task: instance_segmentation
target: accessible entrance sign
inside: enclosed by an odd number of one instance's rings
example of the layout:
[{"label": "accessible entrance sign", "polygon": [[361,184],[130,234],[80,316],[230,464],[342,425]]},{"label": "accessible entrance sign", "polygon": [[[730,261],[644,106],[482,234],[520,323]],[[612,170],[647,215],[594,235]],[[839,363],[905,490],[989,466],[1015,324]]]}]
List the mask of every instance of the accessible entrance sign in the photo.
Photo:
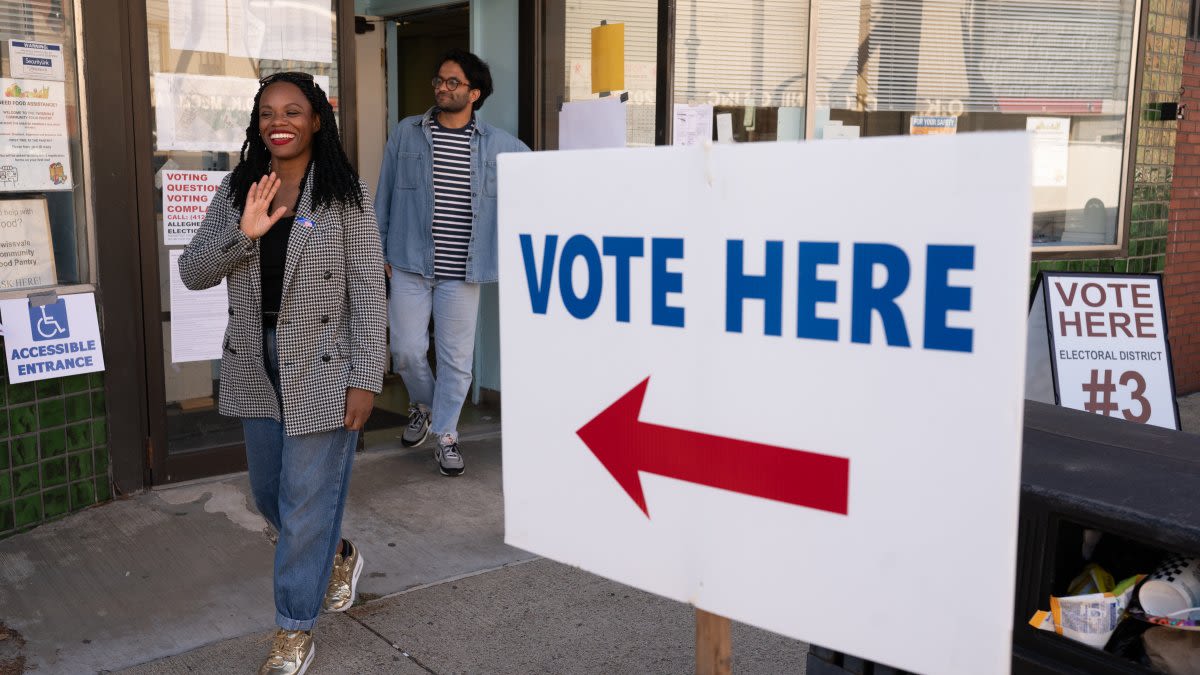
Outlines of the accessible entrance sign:
[{"label": "accessible entrance sign", "polygon": [[507,543],[735,620],[904,669],[928,673],[1005,673],[1010,663],[1022,427],[1031,152],[1024,134],[966,134],[955,137],[875,139],[842,144],[772,144],[513,154],[499,158],[499,221],[502,370],[505,396],[504,479]]}]

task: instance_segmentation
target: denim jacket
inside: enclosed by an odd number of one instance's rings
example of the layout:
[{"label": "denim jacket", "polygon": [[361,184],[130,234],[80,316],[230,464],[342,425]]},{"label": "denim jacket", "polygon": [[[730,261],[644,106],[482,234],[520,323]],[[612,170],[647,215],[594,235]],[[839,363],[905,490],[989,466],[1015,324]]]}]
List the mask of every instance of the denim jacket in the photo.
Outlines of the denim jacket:
[{"label": "denim jacket", "polygon": [[[432,126],[435,107],[424,114],[403,119],[393,129],[386,147],[375,202],[375,209],[386,262],[396,269],[434,278],[434,242],[432,230],[434,199],[432,172]],[[506,152],[529,151],[528,147],[513,136],[477,118],[471,140],[472,165],[471,182],[474,221],[466,265],[466,281],[473,283],[495,282],[498,275],[497,246],[497,155]]]}]

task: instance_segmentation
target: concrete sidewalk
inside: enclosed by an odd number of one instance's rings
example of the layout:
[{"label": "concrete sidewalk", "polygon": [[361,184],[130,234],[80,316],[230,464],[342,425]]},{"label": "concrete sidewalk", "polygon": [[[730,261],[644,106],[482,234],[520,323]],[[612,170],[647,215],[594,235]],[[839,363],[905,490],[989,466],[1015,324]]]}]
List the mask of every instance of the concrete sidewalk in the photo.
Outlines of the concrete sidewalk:
[{"label": "concrete sidewalk", "polygon": [[[438,474],[429,445],[414,450],[400,447],[393,432],[371,435],[356,462],[343,531],[362,549],[366,565],[360,584],[360,604],[345,615],[324,615],[317,629],[318,651],[312,673],[621,673],[684,673],[693,671],[693,609],[655,597],[504,545],[499,430],[495,424],[463,430],[462,443],[469,470],[453,480]],[[0,542],[0,675],[23,672],[78,674],[130,670],[135,673],[254,672],[268,649],[274,614],[271,586],[272,547],[263,520],[252,509],[244,473],[213,480],[158,489],[88,510]],[[735,628],[737,672],[803,673],[803,644],[747,627]]]},{"label": "concrete sidewalk", "polygon": [[[357,461],[343,530],[362,550],[367,565],[360,583],[360,604],[344,615],[325,615],[317,629],[318,651],[312,673],[687,673],[693,671],[693,610],[504,545],[499,426],[494,423],[465,429],[462,439],[469,470],[459,479],[439,476],[429,448],[402,449],[393,431],[372,434]],[[157,489],[85,511],[0,542],[0,673],[70,674],[125,671],[130,673],[253,672],[267,651],[274,616],[271,586],[272,549],[263,519],[252,510],[244,473],[207,481]],[[803,673],[805,645],[745,626],[734,626],[734,664],[737,673]],[[1200,434],[1199,394],[1179,399],[1184,430]]]},{"label": "concrete sidewalk", "polygon": [[[551,561],[536,560],[414,590],[357,606],[345,615],[324,618],[317,634],[317,655],[309,672],[313,675],[348,673],[560,673],[695,673],[693,610],[688,606],[653,596]],[[123,671],[123,675],[250,671],[262,658],[272,633],[264,631]],[[736,673],[775,675],[804,672],[805,645],[770,633],[736,624],[733,633],[734,669]]]}]

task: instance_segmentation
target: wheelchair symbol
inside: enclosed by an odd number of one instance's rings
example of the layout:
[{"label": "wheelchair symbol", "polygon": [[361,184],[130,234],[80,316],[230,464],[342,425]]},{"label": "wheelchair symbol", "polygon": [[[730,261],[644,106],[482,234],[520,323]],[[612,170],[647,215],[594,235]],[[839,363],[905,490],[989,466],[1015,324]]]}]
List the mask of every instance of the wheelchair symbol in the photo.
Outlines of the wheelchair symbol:
[{"label": "wheelchair symbol", "polygon": [[39,308],[42,316],[36,321],[36,329],[39,335],[44,339],[51,339],[56,337],[62,333],[67,333],[67,328],[59,324],[55,317],[46,313],[46,307],[44,306]]},{"label": "wheelchair symbol", "polygon": [[67,312],[63,300],[59,299],[57,303],[29,308],[30,324],[34,341],[40,341],[65,338],[70,337],[70,330],[67,318]]}]

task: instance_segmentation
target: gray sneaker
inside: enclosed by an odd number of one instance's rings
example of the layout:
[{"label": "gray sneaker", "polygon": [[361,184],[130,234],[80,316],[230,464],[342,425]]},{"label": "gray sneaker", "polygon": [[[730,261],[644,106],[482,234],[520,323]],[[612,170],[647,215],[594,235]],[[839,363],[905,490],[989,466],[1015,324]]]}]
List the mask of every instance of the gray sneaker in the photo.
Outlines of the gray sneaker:
[{"label": "gray sneaker", "polygon": [[465,466],[456,438],[446,434],[439,439],[434,455],[439,465],[440,471],[444,476],[457,476],[463,473]]},{"label": "gray sneaker", "polygon": [[408,423],[401,437],[402,444],[407,447],[416,447],[425,441],[429,432],[430,424],[430,412],[428,408],[420,405],[410,406]]}]

